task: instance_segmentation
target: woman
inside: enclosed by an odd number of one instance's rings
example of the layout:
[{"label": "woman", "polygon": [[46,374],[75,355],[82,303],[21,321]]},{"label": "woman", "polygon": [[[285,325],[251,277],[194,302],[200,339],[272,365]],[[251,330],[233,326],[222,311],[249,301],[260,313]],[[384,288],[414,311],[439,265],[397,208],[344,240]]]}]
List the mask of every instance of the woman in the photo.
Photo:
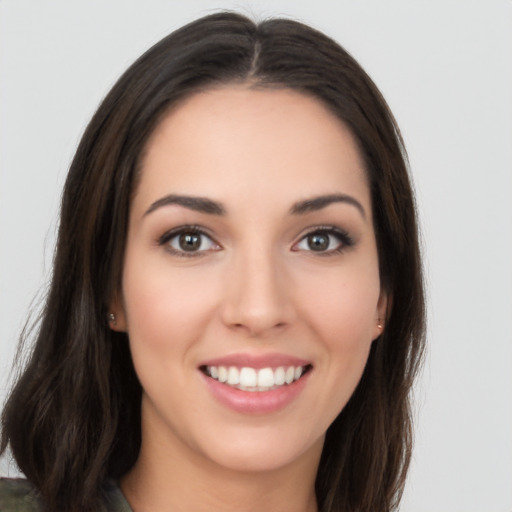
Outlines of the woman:
[{"label": "woman", "polygon": [[19,466],[30,482],[2,480],[0,497],[13,510],[30,501],[33,510],[207,510],[384,511],[396,509],[403,488],[411,450],[409,392],[421,358],[424,335],[423,292],[414,203],[398,128],[380,93],[358,64],[339,45],[309,27],[287,20],[269,20],[257,25],[238,14],[223,13],[199,19],[163,39],[131,66],[112,89],[89,124],[72,163],[64,191],[53,277],[32,357],[11,394],[3,414],[2,451],[9,445]]}]

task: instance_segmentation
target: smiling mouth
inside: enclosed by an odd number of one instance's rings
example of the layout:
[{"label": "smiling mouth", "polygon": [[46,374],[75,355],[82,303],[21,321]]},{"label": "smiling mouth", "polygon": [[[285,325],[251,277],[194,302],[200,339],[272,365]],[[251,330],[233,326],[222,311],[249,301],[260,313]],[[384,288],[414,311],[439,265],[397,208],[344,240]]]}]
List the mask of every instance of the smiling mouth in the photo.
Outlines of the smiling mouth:
[{"label": "smiling mouth", "polygon": [[275,368],[267,367],[258,369],[250,367],[220,366],[201,366],[200,369],[205,375],[223,384],[239,390],[253,392],[262,392],[274,390],[292,384],[300,379],[312,369],[312,365],[308,364],[303,366],[280,366]]}]

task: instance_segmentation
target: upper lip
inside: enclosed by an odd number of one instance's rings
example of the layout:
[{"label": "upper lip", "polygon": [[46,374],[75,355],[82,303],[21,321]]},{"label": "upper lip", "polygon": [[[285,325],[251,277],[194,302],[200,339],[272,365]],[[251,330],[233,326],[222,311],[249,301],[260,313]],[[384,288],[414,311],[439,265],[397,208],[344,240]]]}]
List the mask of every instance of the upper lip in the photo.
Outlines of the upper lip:
[{"label": "upper lip", "polygon": [[292,366],[304,366],[311,365],[310,361],[286,354],[276,353],[262,354],[258,355],[243,353],[235,353],[218,357],[204,361],[198,366],[202,367],[205,366],[248,367],[258,369],[269,367],[274,368]]}]

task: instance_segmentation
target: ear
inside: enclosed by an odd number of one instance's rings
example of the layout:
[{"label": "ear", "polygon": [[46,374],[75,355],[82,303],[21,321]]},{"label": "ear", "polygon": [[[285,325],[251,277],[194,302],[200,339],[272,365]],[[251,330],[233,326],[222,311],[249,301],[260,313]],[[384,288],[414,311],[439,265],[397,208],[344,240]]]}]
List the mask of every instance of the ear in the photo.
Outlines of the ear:
[{"label": "ear", "polygon": [[125,309],[122,300],[118,293],[114,298],[110,303],[108,314],[108,323],[111,330],[119,332],[127,332],[126,323],[126,318]]},{"label": "ear", "polygon": [[385,326],[391,310],[392,298],[385,289],[381,287],[381,289],[377,304],[376,310],[375,323],[373,333],[373,340],[374,340],[381,336],[385,329]]}]

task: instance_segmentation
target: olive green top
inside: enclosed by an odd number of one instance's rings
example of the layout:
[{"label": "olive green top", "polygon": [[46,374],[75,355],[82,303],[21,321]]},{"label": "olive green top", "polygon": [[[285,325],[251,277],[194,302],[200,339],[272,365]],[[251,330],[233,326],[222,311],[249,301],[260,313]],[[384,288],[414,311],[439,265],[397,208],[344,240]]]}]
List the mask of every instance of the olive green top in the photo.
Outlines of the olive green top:
[{"label": "olive green top", "polygon": [[[0,478],[0,512],[43,512],[44,508],[38,496],[38,492],[28,480],[19,478],[15,479],[4,478]],[[108,512],[133,512],[118,486],[112,482],[108,482],[105,487],[105,499],[103,511]]]}]

